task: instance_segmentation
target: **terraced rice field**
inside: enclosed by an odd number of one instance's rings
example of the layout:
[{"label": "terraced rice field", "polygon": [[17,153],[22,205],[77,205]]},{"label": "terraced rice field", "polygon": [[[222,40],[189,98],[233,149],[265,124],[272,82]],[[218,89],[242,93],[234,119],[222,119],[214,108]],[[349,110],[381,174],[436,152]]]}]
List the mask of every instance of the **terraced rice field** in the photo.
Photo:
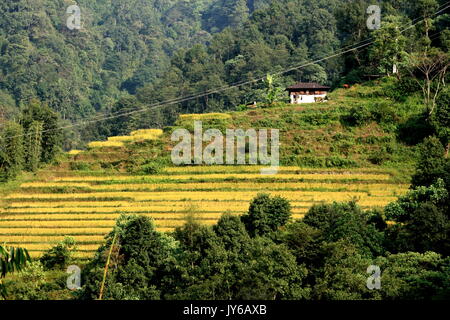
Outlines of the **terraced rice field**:
[{"label": "terraced rice field", "polygon": [[[121,136],[109,137],[107,141],[97,141],[89,143],[89,148],[113,147],[123,147],[125,142],[131,142],[147,140],[154,140],[160,137],[163,133],[163,131],[159,129],[146,129],[142,130],[133,131],[129,136]],[[73,154],[77,154],[77,150],[72,150],[71,153]]]},{"label": "terraced rice field", "polygon": [[261,176],[259,166],[210,166],[208,167],[179,167],[167,168],[164,172],[157,175],[139,176],[122,173],[110,175],[91,175],[75,171],[59,172],[51,178],[31,182],[23,183],[19,189],[5,197],[0,208],[0,242],[27,247],[33,256],[38,256],[67,235],[75,238],[78,245],[77,255],[81,258],[90,257],[103,240],[121,214],[138,214],[152,217],[160,231],[170,231],[183,224],[188,212],[196,212],[195,217],[204,224],[213,225],[225,212],[239,216],[248,210],[250,200],[262,191],[285,197],[292,202],[294,219],[300,219],[314,203],[356,200],[364,208],[382,207],[406,192],[409,186],[405,184],[395,184],[389,172],[372,168],[347,170],[329,169],[308,169],[293,167],[282,167],[276,176]]}]

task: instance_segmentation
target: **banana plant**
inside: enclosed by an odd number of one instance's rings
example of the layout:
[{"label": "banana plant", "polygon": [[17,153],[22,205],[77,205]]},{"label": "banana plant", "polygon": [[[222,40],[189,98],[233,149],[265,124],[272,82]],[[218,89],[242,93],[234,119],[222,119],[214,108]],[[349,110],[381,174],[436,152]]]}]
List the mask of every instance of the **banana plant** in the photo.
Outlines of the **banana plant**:
[{"label": "banana plant", "polygon": [[7,292],[2,280],[7,274],[22,270],[31,259],[27,250],[23,248],[6,247],[0,245],[0,296],[6,299]]},{"label": "banana plant", "polygon": [[282,99],[283,95],[283,89],[277,86],[276,83],[276,77],[270,74],[267,74],[266,78],[264,81],[266,93],[265,99],[267,104],[271,105],[281,99]]}]

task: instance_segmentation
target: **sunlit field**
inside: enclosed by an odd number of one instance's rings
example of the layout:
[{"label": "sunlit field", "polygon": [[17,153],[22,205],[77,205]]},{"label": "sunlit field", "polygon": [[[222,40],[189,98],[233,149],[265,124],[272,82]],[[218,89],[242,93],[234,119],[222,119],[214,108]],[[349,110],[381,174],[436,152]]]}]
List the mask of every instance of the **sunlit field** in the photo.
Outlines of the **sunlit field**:
[{"label": "sunlit field", "polygon": [[170,167],[163,170],[160,174],[139,176],[129,174],[94,176],[67,175],[40,181],[26,182],[21,185],[19,190],[6,196],[4,206],[0,211],[0,235],[3,241],[12,245],[20,245],[30,250],[33,256],[38,256],[66,236],[73,236],[77,243],[77,257],[88,258],[102,242],[104,235],[111,231],[115,221],[121,214],[137,214],[152,217],[159,231],[170,232],[185,223],[187,216],[195,212],[194,218],[203,224],[214,225],[223,213],[241,215],[247,212],[250,202],[258,193],[265,192],[284,197],[291,202],[293,219],[301,219],[312,205],[325,202],[355,200],[363,208],[383,207],[408,191],[408,185],[394,183],[390,174],[382,170],[370,168],[346,169],[304,169],[297,167],[281,167],[277,175],[263,176],[259,174],[260,166],[212,166],[210,167]]}]

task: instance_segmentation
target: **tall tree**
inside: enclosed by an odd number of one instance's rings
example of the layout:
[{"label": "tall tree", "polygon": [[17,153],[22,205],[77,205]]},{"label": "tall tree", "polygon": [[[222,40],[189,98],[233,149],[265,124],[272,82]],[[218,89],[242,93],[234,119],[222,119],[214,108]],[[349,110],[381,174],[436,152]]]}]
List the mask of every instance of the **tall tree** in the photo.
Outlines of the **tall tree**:
[{"label": "tall tree", "polygon": [[412,76],[420,86],[422,90],[424,99],[424,103],[430,116],[435,112],[436,102],[446,85],[446,77],[448,69],[450,66],[450,54],[442,51],[437,48],[432,48],[429,50],[420,51],[409,55],[409,65],[408,69]]},{"label": "tall tree", "polygon": [[[436,183],[439,178],[443,178],[449,175],[447,171],[449,166],[450,160],[444,156],[445,154],[445,150],[439,139],[435,137],[427,137],[418,147],[419,159],[416,167],[416,171],[412,178],[412,184],[414,187],[425,186],[429,186]],[[450,183],[450,180],[445,182]]]},{"label": "tall tree", "polygon": [[242,220],[246,226],[248,233],[253,236],[261,236],[277,230],[280,227],[285,225],[290,219],[292,214],[290,203],[285,199],[279,196],[272,197],[268,194],[258,194],[252,201],[249,208],[248,214],[242,216]]},{"label": "tall tree", "polygon": [[54,111],[47,105],[36,100],[32,100],[27,107],[23,110],[20,118],[20,122],[27,133],[35,121],[39,121],[43,124],[42,129],[42,151],[40,161],[46,163],[50,162],[61,149],[62,139],[62,134],[57,113]]},{"label": "tall tree", "polygon": [[24,150],[23,146],[24,134],[22,126],[20,124],[13,122],[6,122],[6,123],[0,134],[0,180],[7,181],[5,180],[14,179],[23,167],[24,161]]},{"label": "tall tree", "polygon": [[406,38],[401,32],[400,21],[400,17],[390,16],[384,19],[381,28],[373,32],[375,38],[374,43],[369,52],[369,56],[374,60],[379,61],[379,65],[385,73],[385,74],[390,75],[398,72],[395,70],[404,64],[406,57],[406,53],[405,49],[406,43]]},{"label": "tall tree", "polygon": [[42,152],[42,139],[43,123],[40,121],[33,121],[30,126],[25,136],[25,157],[26,169],[35,172],[38,168],[40,163]]},{"label": "tall tree", "polygon": [[424,34],[422,38],[422,43],[421,43],[424,47],[426,52],[430,48],[431,42],[429,34],[433,27],[433,15],[437,10],[439,6],[438,2],[435,0],[416,0],[413,6],[415,15],[422,18],[422,22],[418,26]]}]

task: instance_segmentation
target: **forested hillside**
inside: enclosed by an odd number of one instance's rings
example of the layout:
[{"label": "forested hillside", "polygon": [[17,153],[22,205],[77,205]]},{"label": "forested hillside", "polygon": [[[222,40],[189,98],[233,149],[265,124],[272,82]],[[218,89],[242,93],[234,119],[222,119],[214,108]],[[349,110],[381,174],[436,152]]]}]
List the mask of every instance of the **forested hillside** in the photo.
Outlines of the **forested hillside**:
[{"label": "forested hillside", "polygon": [[[203,0],[195,1],[173,0],[119,0],[115,1],[89,0],[72,1],[54,0],[7,0],[0,3],[0,105],[4,114],[12,116],[19,106],[26,104],[30,98],[37,98],[48,104],[64,118],[74,120],[91,116],[96,112],[107,111],[118,97],[131,93],[144,84],[149,83],[164,73],[174,50],[200,43],[205,43],[212,37],[209,30],[216,29],[215,20],[207,18],[212,14],[219,14],[224,18],[218,23],[220,29],[229,25],[238,25],[248,17],[249,11],[244,1],[245,12],[239,20],[235,11],[242,6],[242,1],[227,1],[227,8],[222,8],[219,3],[224,1]],[[78,4],[81,9],[82,30],[69,30],[66,25],[66,8],[72,4]],[[250,1],[253,7],[261,1]],[[237,17],[229,20],[228,15]]]},{"label": "forested hillside", "polygon": [[[170,66],[164,76],[138,90],[135,96],[122,99],[114,106],[111,115],[144,109],[151,105],[184,97],[198,97],[179,103],[172,103],[165,107],[152,108],[147,112],[142,112],[114,119],[108,123],[102,123],[101,131],[97,125],[86,132],[96,138],[125,133],[150,125],[161,127],[174,122],[178,113],[197,113],[235,110],[237,105],[266,100],[265,90],[268,84],[263,81],[253,81],[263,79],[269,73],[275,75],[273,86],[276,93],[274,99],[284,101],[288,97],[282,93],[286,86],[298,81],[311,81],[336,86],[346,83],[352,84],[367,81],[370,75],[382,76],[390,73],[394,61],[398,58],[398,65],[404,75],[408,76],[406,56],[419,51],[425,46],[433,46],[448,51],[450,35],[448,15],[440,15],[427,22],[431,27],[424,26],[423,17],[427,17],[443,8],[444,1],[418,1],[413,4],[406,1],[381,1],[383,17],[389,23],[381,33],[368,30],[366,10],[371,3],[364,0],[350,1],[283,0],[273,1],[254,12],[241,27],[228,28],[214,35],[208,43],[177,51],[171,60]],[[398,43],[384,39],[395,39],[395,32],[399,38]],[[211,94],[198,96],[202,92],[212,92]],[[406,90],[416,90],[410,87]]]},{"label": "forested hillside", "polygon": [[[76,2],[41,0],[7,0],[0,4],[0,116],[11,119],[32,99],[38,99],[70,122],[141,108],[151,103],[193,95],[239,82],[254,79],[333,54],[372,38],[375,34],[366,27],[368,0],[322,0],[317,1],[307,0],[242,0],[162,1],[154,0],[80,1],[82,30],[70,30],[66,27],[67,7]],[[179,112],[197,112],[233,110],[237,105],[262,99],[257,89],[264,85],[259,82],[241,87],[138,115],[138,119],[113,119],[128,125],[111,127],[104,123],[89,129],[78,126],[67,131],[71,142],[64,147],[69,148],[79,143],[138,128],[172,124]],[[331,85],[362,80],[366,74],[379,74],[383,57],[366,46],[355,51],[297,69],[278,78],[276,83],[280,88],[295,81],[315,81]],[[418,1],[413,4],[402,0],[381,0],[383,17],[396,16],[398,26],[407,27],[413,22],[436,11],[446,1]],[[448,47],[448,16],[439,16],[427,32],[434,46]],[[420,24],[406,31],[405,52],[415,51],[425,32]]]}]

